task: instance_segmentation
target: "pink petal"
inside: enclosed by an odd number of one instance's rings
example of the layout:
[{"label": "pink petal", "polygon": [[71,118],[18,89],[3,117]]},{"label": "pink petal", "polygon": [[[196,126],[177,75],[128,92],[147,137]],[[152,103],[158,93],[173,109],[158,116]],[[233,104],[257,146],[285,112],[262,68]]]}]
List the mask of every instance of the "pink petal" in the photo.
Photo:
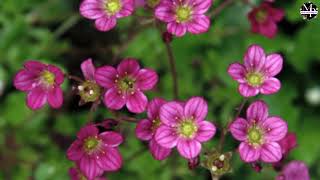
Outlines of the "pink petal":
[{"label": "pink petal", "polygon": [[72,180],[78,180],[78,170],[75,168],[69,168],[69,175],[71,179]]},{"label": "pink petal", "polygon": [[99,130],[93,125],[87,125],[83,127],[82,127],[78,133],[77,134],[77,138],[81,140],[83,140],[89,137],[93,137],[97,135],[98,135]]},{"label": "pink petal", "polygon": [[131,58],[127,58],[127,59],[122,60],[120,64],[118,65],[117,70],[117,71],[120,75],[121,76],[130,75],[134,75],[134,76],[139,72],[140,68],[140,66],[137,60]]},{"label": "pink petal", "polygon": [[261,149],[261,160],[267,163],[272,163],[280,161],[282,157],[281,149],[280,145],[276,142],[269,142],[271,143],[264,144]]},{"label": "pink petal", "polygon": [[153,159],[159,160],[163,160],[167,158],[170,154],[171,153],[171,149],[169,148],[165,148],[161,146],[153,139],[149,142],[149,148],[153,157],[155,158]]},{"label": "pink petal", "polygon": [[195,0],[191,1],[193,2],[193,12],[194,10],[193,14],[202,14],[206,13],[211,6],[212,4],[212,0]]},{"label": "pink petal", "polygon": [[247,133],[248,121],[242,118],[238,118],[230,125],[230,129],[229,127],[231,133],[234,138],[240,141],[242,141],[246,140],[247,136]]},{"label": "pink petal", "polygon": [[83,143],[79,140],[75,140],[77,141],[74,141],[68,149],[67,152],[67,158],[72,161],[77,161],[81,159],[84,154],[84,152],[82,148],[83,148]]},{"label": "pink petal", "polygon": [[48,71],[49,71],[55,75],[55,83],[59,85],[63,83],[64,81],[64,74],[61,69],[56,66],[52,65],[48,65]]},{"label": "pink petal", "polygon": [[232,78],[240,83],[242,83],[246,82],[245,78],[246,72],[245,68],[242,64],[238,63],[234,63],[229,66],[227,72],[228,70],[228,73]]},{"label": "pink petal", "polygon": [[163,123],[169,126],[176,126],[179,120],[183,117],[183,113],[184,109],[183,108],[179,103],[175,102],[171,102],[164,104],[160,109],[160,119],[162,122]]},{"label": "pink petal", "polygon": [[288,132],[284,138],[279,141],[278,142],[281,147],[282,151],[282,153],[284,156],[288,154],[291,150],[297,147],[297,138],[295,133],[289,132]]},{"label": "pink petal", "polygon": [[39,109],[44,106],[47,101],[47,92],[39,87],[32,89],[29,93],[28,91],[27,98],[27,106],[32,109],[35,110]]},{"label": "pink petal", "polygon": [[175,22],[169,22],[167,26],[167,31],[170,33],[179,37],[184,36],[187,30],[187,29],[186,25],[177,23]]},{"label": "pink petal", "polygon": [[98,176],[101,175],[102,170],[101,169],[96,162],[95,159],[89,157],[89,156],[85,156],[80,160],[79,164],[79,168],[82,173],[89,179],[93,179]]},{"label": "pink petal", "polygon": [[281,9],[271,8],[270,14],[275,21],[277,22],[281,21],[284,17],[285,13],[285,11]]},{"label": "pink petal", "polygon": [[152,122],[150,120],[144,119],[142,120],[140,120],[137,125],[135,131],[137,137],[142,140],[146,140],[147,141],[151,139],[153,135],[152,130]]},{"label": "pink petal", "polygon": [[239,147],[239,151],[241,159],[246,162],[253,162],[258,160],[260,156],[260,149],[256,149],[249,145],[245,142],[242,142]]},{"label": "pink petal", "polygon": [[277,24],[274,22],[270,20],[268,21],[264,24],[263,25],[259,25],[259,32],[263,35],[269,38],[271,38],[275,37],[275,36],[277,33]]},{"label": "pink petal", "polygon": [[161,125],[156,131],[155,136],[154,136],[157,143],[161,146],[167,148],[172,148],[176,146],[177,144],[178,139],[178,135],[176,133],[174,129],[164,125]]},{"label": "pink petal", "polygon": [[208,31],[210,27],[210,20],[207,16],[203,15],[196,15],[198,16],[194,16],[192,21],[188,23],[187,28],[188,32],[192,33],[193,34],[198,34],[203,33]]},{"label": "pink petal", "polygon": [[278,141],[282,139],[286,136],[288,130],[288,126],[286,122],[279,117],[269,117],[264,121],[262,125],[266,131],[265,138],[270,141]]},{"label": "pink petal", "polygon": [[268,106],[265,102],[261,100],[258,100],[254,102],[248,107],[246,114],[247,114],[247,119],[250,121],[255,120],[255,122],[261,122],[267,119],[268,115]]},{"label": "pink petal", "polygon": [[134,0],[122,0],[121,5],[122,3],[122,8],[119,13],[116,14],[116,17],[119,18],[126,17],[132,14],[134,10],[135,6],[135,4]]},{"label": "pink petal", "polygon": [[264,67],[264,70],[267,76],[269,76],[269,77],[277,75],[281,70],[283,65],[283,59],[281,55],[279,54],[271,54],[267,56],[266,59]]},{"label": "pink petal", "polygon": [[95,27],[100,31],[108,31],[115,27],[117,22],[116,18],[110,17],[111,18],[107,17],[102,17],[100,18],[95,20]]},{"label": "pink petal", "polygon": [[106,12],[103,9],[103,1],[99,0],[85,0],[81,3],[80,8],[80,14],[85,17],[89,19],[96,19],[100,18],[104,16],[106,16]]},{"label": "pink petal", "polygon": [[276,180],[310,180],[310,177],[307,165],[303,162],[301,161],[297,161],[296,160],[289,162],[282,170],[282,172],[278,175]]},{"label": "pink petal", "polygon": [[104,144],[109,147],[116,147],[120,145],[123,141],[123,137],[119,133],[111,131],[107,131],[105,132],[104,132],[100,134],[99,133],[99,138],[101,138],[102,139]]},{"label": "pink petal", "polygon": [[259,93],[259,89],[251,86],[245,83],[243,83],[239,85],[238,90],[241,95],[245,97],[250,97],[255,96]]},{"label": "pink petal", "polygon": [[95,73],[95,81],[101,86],[107,88],[111,88],[115,86],[115,82],[117,73],[116,69],[111,66],[105,66],[98,68]]},{"label": "pink petal", "polygon": [[175,20],[175,13],[172,7],[166,3],[158,5],[156,9],[155,10],[155,14],[156,18],[162,21],[167,22],[171,22]]},{"label": "pink petal", "polygon": [[24,63],[24,67],[31,72],[34,72],[36,74],[42,71],[47,68],[47,65],[42,63],[38,61],[33,60],[29,60]]},{"label": "pink petal", "polygon": [[153,120],[157,118],[159,118],[159,114],[161,106],[167,102],[164,99],[160,98],[155,98],[150,102],[149,103],[147,109],[148,118],[151,120]]},{"label": "pink petal", "polygon": [[36,74],[30,71],[25,70],[21,70],[15,75],[14,80],[14,85],[18,90],[25,91],[31,90],[33,87],[33,85],[38,77]]},{"label": "pink petal", "polygon": [[104,98],[104,102],[105,106],[113,110],[118,110],[122,108],[126,103],[126,98],[120,93],[117,92],[119,91],[115,88],[111,88],[105,93]]},{"label": "pink petal", "polygon": [[153,70],[149,69],[141,69],[138,73],[136,79],[136,84],[137,88],[138,88],[142,90],[149,90],[153,88],[156,84],[158,81],[158,77],[157,73]]},{"label": "pink petal", "polygon": [[62,106],[63,102],[63,94],[62,89],[58,86],[54,88],[48,93],[48,102],[52,108],[60,108]]},{"label": "pink petal", "polygon": [[189,140],[181,139],[178,141],[177,148],[180,155],[187,159],[189,159],[197,157],[200,153],[201,149],[201,143],[195,140]]},{"label": "pink petal", "polygon": [[201,121],[198,125],[198,129],[197,133],[195,137],[196,140],[200,142],[205,142],[209,140],[215,135],[216,131],[216,127],[211,123],[207,121]]},{"label": "pink petal", "polygon": [[81,69],[83,74],[85,78],[85,79],[90,80],[94,80],[95,78],[95,68],[92,62],[92,59],[90,58],[81,63]]},{"label": "pink petal", "polygon": [[266,80],[265,80],[260,89],[260,92],[263,94],[270,95],[268,94],[273,94],[279,91],[281,87],[281,83],[278,79],[274,78],[270,78]]},{"label": "pink petal", "polygon": [[116,171],[120,169],[122,165],[122,158],[120,153],[118,149],[116,148],[114,148],[106,147],[104,150],[105,153],[96,160],[100,168],[106,171]]},{"label": "pink petal", "polygon": [[147,106],[148,100],[146,96],[141,91],[137,91],[133,93],[135,94],[130,94],[127,96],[127,100],[126,105],[129,111],[135,113],[140,113],[144,112]]},{"label": "pink petal", "polygon": [[189,99],[186,104],[184,108],[184,114],[186,118],[188,118],[192,117],[197,121],[203,121],[207,115],[208,111],[208,107],[207,103],[203,98],[199,97],[194,97],[190,99]]},{"label": "pink petal", "polygon": [[244,64],[246,68],[251,70],[260,71],[263,66],[264,65],[266,56],[264,51],[262,47],[258,45],[251,45],[247,50],[244,57]]}]

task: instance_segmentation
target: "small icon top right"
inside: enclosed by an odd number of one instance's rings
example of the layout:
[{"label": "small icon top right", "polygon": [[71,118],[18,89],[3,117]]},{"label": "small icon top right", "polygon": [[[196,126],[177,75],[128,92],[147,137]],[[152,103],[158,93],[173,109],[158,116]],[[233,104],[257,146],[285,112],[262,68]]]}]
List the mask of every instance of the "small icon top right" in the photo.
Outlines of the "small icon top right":
[{"label": "small icon top right", "polygon": [[316,5],[311,2],[307,2],[303,4],[300,9],[300,14],[302,15],[303,19],[312,20],[310,19],[316,18],[318,13],[318,9]]}]

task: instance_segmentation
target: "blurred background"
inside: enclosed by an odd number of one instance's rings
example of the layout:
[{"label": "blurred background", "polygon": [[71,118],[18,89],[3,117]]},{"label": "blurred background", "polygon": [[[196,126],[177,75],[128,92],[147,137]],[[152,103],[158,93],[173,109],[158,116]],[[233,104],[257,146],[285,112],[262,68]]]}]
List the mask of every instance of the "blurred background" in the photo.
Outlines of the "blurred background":
[{"label": "blurred background", "polygon": [[[61,180],[68,179],[68,170],[73,164],[66,159],[65,151],[76,137],[77,132],[86,122],[90,105],[78,106],[79,98],[71,90],[74,83],[66,79],[63,85],[65,92],[65,102],[63,108],[55,111],[47,107],[35,112],[28,109],[25,104],[25,94],[16,90],[11,83],[16,72],[23,67],[24,60],[35,59],[48,63],[56,64],[67,72],[81,77],[80,62],[91,56],[97,66],[105,64],[116,65],[121,58],[130,56],[139,59],[143,66],[155,69],[161,78],[154,92],[146,92],[149,98],[160,96],[169,100],[173,98],[172,81],[165,48],[158,30],[152,25],[136,16],[119,20],[116,28],[109,32],[99,32],[93,27],[93,22],[80,17],[78,10],[80,0],[0,0],[0,151],[0,179],[9,180],[31,179],[42,180]],[[274,6],[285,9],[286,17],[279,25],[279,34],[272,40],[250,32],[250,26],[246,14],[251,8],[239,0],[221,12],[217,17],[212,19],[212,25],[209,32],[201,35],[190,35],[174,39],[172,45],[177,64],[179,87],[179,97],[184,100],[192,96],[203,96],[208,100],[209,110],[208,119],[218,124],[225,124],[235,113],[235,108],[241,103],[241,98],[237,91],[237,83],[230,78],[226,72],[228,65],[235,61],[241,61],[247,47],[253,43],[260,44],[267,53],[279,52],[283,55],[285,64],[283,70],[278,77],[282,83],[282,90],[275,95],[250,98],[251,103],[254,99],[262,98],[269,104],[270,114],[281,116],[289,123],[289,131],[297,133],[298,147],[291,152],[286,161],[294,159],[303,161],[309,166],[312,179],[320,179],[320,125],[319,121],[320,95],[320,60],[319,56],[320,28],[320,18],[304,21],[298,12],[304,0],[276,1]],[[190,172],[185,159],[172,157],[162,162],[154,161],[147,149],[147,144],[136,139],[134,132],[135,124],[125,122],[120,128],[127,140],[120,147],[124,160],[123,168],[118,172],[106,174],[110,180],[128,179],[132,180],[155,179],[159,180],[176,179],[210,179],[210,172],[200,167]],[[227,175],[221,179],[272,179],[277,175],[269,166],[265,166],[260,174],[252,170],[249,165],[241,162],[238,154],[234,154],[232,162],[233,173]],[[105,107],[101,106],[94,115],[96,122],[113,117]],[[238,143],[228,134],[224,151],[234,150]],[[219,131],[213,140],[205,144],[206,149],[214,147],[217,143],[219,136]],[[145,11],[140,8],[136,14],[146,15]],[[222,0],[214,2],[212,9],[220,4]],[[146,114],[141,114],[136,118],[143,118]],[[258,4],[260,0],[252,2]],[[319,6],[320,2],[314,2]]]}]

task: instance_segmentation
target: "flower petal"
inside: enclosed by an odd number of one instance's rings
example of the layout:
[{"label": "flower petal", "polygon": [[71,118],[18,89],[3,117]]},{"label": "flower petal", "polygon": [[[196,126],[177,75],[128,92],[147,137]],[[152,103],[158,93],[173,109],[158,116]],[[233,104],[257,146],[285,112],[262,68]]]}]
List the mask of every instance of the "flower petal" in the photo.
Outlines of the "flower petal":
[{"label": "flower petal", "polygon": [[159,160],[163,160],[167,158],[170,154],[171,153],[171,149],[169,148],[165,148],[161,146],[153,139],[149,142],[149,148],[151,153],[154,158],[154,159]]},{"label": "flower petal", "polygon": [[162,3],[160,3],[155,10],[155,14],[156,18],[162,21],[166,22],[170,22],[175,20],[175,13],[173,9],[173,7],[172,9],[168,3],[160,4]]},{"label": "flower petal", "polygon": [[251,86],[245,83],[243,83],[239,85],[238,90],[241,95],[245,97],[250,97],[255,96],[259,93],[259,89]]},{"label": "flower petal", "polygon": [[151,139],[153,135],[152,130],[152,123],[151,121],[147,119],[142,119],[144,120],[140,120],[137,125],[135,131],[137,137],[142,140],[146,140],[147,141]]},{"label": "flower petal", "polygon": [[264,121],[262,125],[266,131],[265,138],[270,141],[278,141],[282,139],[286,136],[288,130],[288,126],[286,122],[282,119],[279,117],[269,117]]},{"label": "flower petal", "polygon": [[59,85],[63,83],[64,81],[64,74],[61,69],[56,66],[52,65],[49,64],[48,67],[48,71],[52,72],[55,76],[55,83]]},{"label": "flower petal", "polygon": [[159,118],[160,109],[162,105],[166,103],[166,101],[164,99],[160,98],[154,98],[153,100],[149,102],[147,109],[148,118],[151,120],[153,120],[157,118]]},{"label": "flower petal", "polygon": [[239,151],[241,159],[246,162],[253,162],[258,160],[260,156],[260,149],[256,149],[252,147],[245,142],[242,142],[239,147]]},{"label": "flower petal", "polygon": [[282,154],[280,145],[276,142],[269,142],[271,143],[264,144],[261,149],[261,160],[267,163],[272,163],[280,161],[282,157]]},{"label": "flower petal", "polygon": [[208,111],[208,105],[206,101],[201,97],[194,97],[190,99],[189,99],[186,104],[184,108],[184,114],[186,118],[190,118],[191,117],[195,118],[195,120],[199,122],[199,121],[203,121],[207,115]]},{"label": "flower petal", "polygon": [[116,18],[119,18],[126,17],[132,14],[134,10],[135,6],[135,0],[122,0],[122,7],[120,11],[116,14]]},{"label": "flower petal", "polygon": [[160,119],[162,122],[163,123],[169,126],[176,126],[176,125],[181,118],[183,117],[183,113],[184,109],[183,108],[179,103],[175,102],[171,102],[164,104],[160,109]]},{"label": "flower petal", "polygon": [[79,140],[75,140],[77,141],[74,141],[68,149],[67,152],[67,158],[72,161],[77,161],[81,159],[84,154],[84,152],[82,148],[83,147],[83,143]]},{"label": "flower petal", "polygon": [[127,96],[127,100],[126,105],[129,111],[135,113],[140,113],[144,112],[147,106],[148,100],[146,96],[141,91],[137,91],[133,93],[135,94],[130,94]]},{"label": "flower petal", "polygon": [[196,17],[195,15],[192,21],[188,23],[187,28],[188,32],[192,33],[193,34],[198,34],[203,33],[208,31],[210,27],[210,20],[207,16],[203,15],[197,15]]},{"label": "flower petal", "polygon": [[106,15],[106,14],[103,9],[103,5],[102,1],[98,0],[84,0],[80,5],[80,14],[85,17],[89,19],[97,19],[102,17]]},{"label": "flower petal", "polygon": [[104,150],[105,153],[96,160],[100,168],[106,171],[115,171],[121,168],[122,164],[122,158],[120,153],[118,149],[117,148],[105,147]]},{"label": "flower petal", "polygon": [[266,56],[264,51],[262,47],[258,45],[251,45],[247,50],[244,57],[244,64],[246,68],[251,70],[260,71],[263,66],[264,65]]},{"label": "flower petal", "polygon": [[246,113],[247,115],[247,119],[250,121],[255,120],[257,122],[261,122],[265,120],[268,116],[268,106],[264,101],[260,100],[253,102],[248,108]]},{"label": "flower petal", "polygon": [[98,68],[95,73],[95,81],[101,86],[107,88],[111,88],[115,86],[115,82],[117,73],[116,69],[111,66],[103,66],[99,68]]},{"label": "flower petal", "polygon": [[78,133],[77,134],[77,138],[81,140],[83,140],[89,137],[95,136],[98,135],[99,130],[93,125],[87,125],[83,127],[82,127]]},{"label": "flower petal", "polygon": [[149,69],[141,69],[138,73],[136,79],[136,84],[137,88],[138,88],[142,90],[149,90],[153,88],[156,84],[158,81],[158,77],[157,73],[153,70]]},{"label": "flower petal", "polygon": [[281,83],[278,79],[274,78],[270,78],[266,80],[265,80],[260,89],[260,92],[263,94],[270,95],[268,94],[273,94],[279,91],[281,87]]},{"label": "flower petal", "polygon": [[100,31],[104,31],[102,32],[108,31],[115,27],[117,22],[116,18],[112,17],[108,18],[110,17],[102,17],[100,18],[95,20],[95,27]]},{"label": "flower petal", "polygon": [[116,147],[120,145],[123,141],[123,137],[119,133],[111,131],[108,131],[104,132],[100,134],[99,133],[99,138],[101,138],[104,144],[109,147]]},{"label": "flower petal", "polygon": [[39,109],[43,107],[47,101],[47,95],[46,91],[39,87],[37,88],[35,88],[28,92],[27,97],[27,106],[32,109],[35,110]]},{"label": "flower petal", "polygon": [[231,133],[234,138],[240,141],[242,141],[246,140],[247,136],[247,133],[248,121],[242,118],[238,118],[234,121],[233,121],[229,128]]},{"label": "flower petal", "polygon": [[37,74],[34,73],[30,71],[26,70],[21,70],[15,75],[14,80],[14,85],[16,89],[23,91],[27,91],[32,89],[34,84],[36,83],[36,79],[38,78]]},{"label": "flower petal", "polygon": [[170,33],[179,37],[184,36],[187,30],[187,29],[186,25],[177,23],[175,22],[169,22],[167,26],[167,31]]},{"label": "flower petal", "polygon": [[118,65],[117,70],[117,72],[121,75],[119,76],[132,75],[134,76],[139,72],[140,66],[137,60],[131,58],[127,58],[127,59],[122,60],[120,64]]},{"label": "flower petal", "polygon": [[198,125],[198,129],[197,133],[195,137],[196,140],[200,142],[205,142],[209,140],[215,135],[216,131],[216,127],[211,123],[207,121],[201,121]]},{"label": "flower petal", "polygon": [[119,93],[118,92],[116,88],[111,88],[105,93],[104,98],[104,102],[105,106],[109,108],[114,110],[118,110],[122,108],[125,105],[126,101],[126,97]]},{"label": "flower petal", "polygon": [[270,14],[275,21],[278,22],[282,20],[285,14],[284,10],[282,9],[270,8]]},{"label": "flower petal", "polygon": [[267,21],[267,22],[262,25],[259,25],[259,32],[263,35],[269,38],[271,38],[275,37],[275,36],[277,33],[277,25],[274,21],[270,20]]},{"label": "flower petal", "polygon": [[48,102],[52,108],[60,108],[62,106],[63,102],[63,93],[62,89],[58,86],[54,88],[48,93]]},{"label": "flower petal", "polygon": [[212,4],[212,0],[195,0],[191,1],[193,2],[193,12],[194,10],[193,14],[202,14],[206,13],[211,6]]},{"label": "flower petal", "polygon": [[34,72],[35,74],[39,73],[48,67],[47,66],[47,65],[35,60],[29,60],[24,63],[24,67],[31,72]]},{"label": "flower petal", "polygon": [[281,55],[279,54],[271,54],[267,56],[266,59],[264,67],[264,70],[265,72],[269,77],[277,75],[281,70],[283,65],[283,59]]},{"label": "flower petal", "polygon": [[154,136],[157,143],[161,146],[167,148],[172,148],[176,146],[177,144],[178,139],[178,135],[176,133],[174,129],[164,125],[161,125],[156,131],[155,136]]},{"label": "flower petal", "polygon": [[83,74],[85,78],[85,79],[90,80],[94,80],[95,78],[95,68],[94,66],[91,58],[88,59],[81,63],[81,69]]},{"label": "flower petal", "polygon": [[102,170],[101,169],[96,162],[94,158],[90,158],[89,156],[85,156],[80,160],[79,164],[79,168],[82,173],[89,179],[93,179],[98,176],[101,175]]},{"label": "flower petal", "polygon": [[201,143],[195,140],[191,140],[181,139],[178,142],[177,147],[179,154],[184,157],[184,158],[189,159],[197,157],[200,153],[201,149]]},{"label": "flower petal", "polygon": [[234,63],[229,66],[227,72],[228,70],[228,73],[232,78],[240,83],[242,83],[246,82],[245,78],[246,72],[245,68],[242,64],[238,63]]}]

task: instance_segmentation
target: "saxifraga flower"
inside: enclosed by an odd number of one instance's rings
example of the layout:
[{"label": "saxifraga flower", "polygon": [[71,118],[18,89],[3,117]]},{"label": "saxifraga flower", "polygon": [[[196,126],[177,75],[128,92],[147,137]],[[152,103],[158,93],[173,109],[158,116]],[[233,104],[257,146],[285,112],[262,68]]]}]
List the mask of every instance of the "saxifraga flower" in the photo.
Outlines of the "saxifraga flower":
[{"label": "saxifraga flower", "polygon": [[14,86],[19,90],[26,92],[27,94],[26,102],[28,107],[34,110],[39,109],[44,106],[47,101],[52,108],[60,108],[63,103],[63,92],[60,86],[64,80],[64,75],[62,71],[57,67],[53,65],[49,65],[33,60],[29,60],[24,63],[24,69],[20,70],[15,76],[14,81]]},{"label": "saxifraga flower", "polygon": [[304,162],[300,161],[291,161],[286,165],[276,178],[276,180],[310,180],[309,171],[308,173],[308,168]]}]

